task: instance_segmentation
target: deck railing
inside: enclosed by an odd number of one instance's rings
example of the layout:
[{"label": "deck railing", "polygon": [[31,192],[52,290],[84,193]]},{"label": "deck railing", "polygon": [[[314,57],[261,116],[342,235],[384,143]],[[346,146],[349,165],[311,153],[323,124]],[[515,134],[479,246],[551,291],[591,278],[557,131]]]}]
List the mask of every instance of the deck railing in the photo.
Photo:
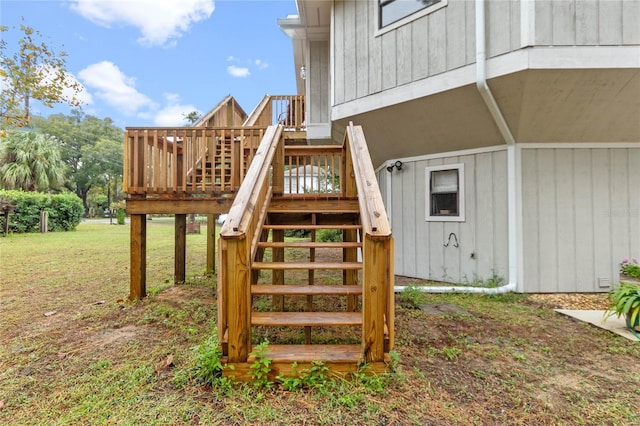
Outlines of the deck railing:
[{"label": "deck railing", "polygon": [[[251,350],[250,309],[251,305],[250,283],[251,267],[272,193],[272,182],[278,186],[283,181],[274,176],[282,176],[282,162],[284,146],[283,134],[283,125],[269,127],[256,153],[242,186],[238,192],[221,231],[221,242],[220,246],[221,262],[218,290],[218,326],[221,342],[228,341],[228,362],[245,362]],[[269,179],[272,172],[275,179]]]},{"label": "deck railing", "polygon": [[362,301],[363,323],[363,343],[366,361],[382,361],[385,353],[385,322],[387,326],[388,340],[394,342],[394,301],[393,294],[394,282],[393,253],[394,247],[391,229],[368,150],[362,128],[349,123],[346,132],[344,142],[346,154],[345,191],[347,196],[357,195],[359,204],[363,243],[363,292]]},{"label": "deck railing", "polygon": [[340,170],[342,166],[343,147],[339,145],[333,145],[319,146],[305,145],[303,146],[286,146],[284,153],[284,165],[283,188],[274,188],[276,193],[280,193],[285,197],[307,196],[311,195],[322,196],[329,196],[340,195],[342,186]]},{"label": "deck railing", "polygon": [[125,133],[124,150],[124,192],[128,194],[144,194],[150,196],[204,194],[218,195],[236,191],[245,175],[266,129],[266,127],[226,127],[222,128],[208,127],[152,128],[127,128]]},{"label": "deck railing", "polygon": [[249,116],[243,125],[255,126],[282,125],[286,131],[302,131],[306,129],[305,110],[305,97],[302,95],[266,95],[260,103]]},{"label": "deck railing", "polygon": [[[246,362],[251,348],[251,289],[251,271],[259,240],[264,237],[262,229],[271,198],[276,195],[284,197],[307,197],[342,196],[358,198],[362,229],[363,252],[362,307],[363,316],[362,349],[366,361],[381,362],[389,349],[384,342],[393,342],[393,321],[394,315],[393,292],[393,238],[361,127],[348,125],[343,146],[330,146],[284,147],[283,124],[268,128],[244,181],[235,199],[221,232],[218,323],[220,340],[223,344],[223,352],[230,363]],[[325,182],[317,185],[318,192],[299,192],[300,182],[300,166],[305,170],[309,166],[318,168],[315,175],[320,183],[325,176]],[[333,174],[336,169],[341,170],[335,179]]]}]

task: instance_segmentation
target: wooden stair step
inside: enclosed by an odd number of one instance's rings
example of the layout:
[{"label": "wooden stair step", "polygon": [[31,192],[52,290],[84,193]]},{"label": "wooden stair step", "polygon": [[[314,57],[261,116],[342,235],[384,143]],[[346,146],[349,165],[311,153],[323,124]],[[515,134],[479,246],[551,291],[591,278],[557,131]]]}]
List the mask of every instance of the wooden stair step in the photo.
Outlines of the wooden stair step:
[{"label": "wooden stair step", "polygon": [[357,326],[362,325],[362,313],[358,312],[251,312],[251,324],[254,326],[289,326],[293,327],[300,326]]},{"label": "wooden stair step", "polygon": [[357,198],[352,199],[343,197],[332,199],[324,199],[304,200],[285,198],[274,196],[268,208],[268,213],[282,213],[286,214],[293,213],[304,213],[341,214],[359,214],[359,206]]},{"label": "wooden stair step", "polygon": [[347,224],[336,224],[314,225],[305,224],[285,225],[273,225],[265,224],[262,229],[271,230],[311,230],[334,229],[338,229],[347,230],[354,229],[356,230],[361,229],[361,225]]},{"label": "wooden stair step", "polygon": [[315,270],[319,269],[328,270],[353,270],[362,268],[362,262],[253,262],[252,269],[277,270]]},{"label": "wooden stair step", "polygon": [[[283,362],[290,363],[294,362],[303,363],[310,363],[314,361],[333,362],[356,362],[362,360],[362,349],[361,345],[323,345],[319,344],[315,345],[273,345],[269,344],[265,356],[269,358],[274,362]],[[250,356],[247,362],[251,363],[255,360],[255,356]]]},{"label": "wooden stair step", "polygon": [[251,285],[251,293],[254,295],[357,295],[362,294],[362,287],[358,285],[281,285]]},{"label": "wooden stair step", "polygon": [[358,248],[362,247],[362,242],[318,242],[304,241],[302,242],[259,242],[258,245],[259,248]]}]

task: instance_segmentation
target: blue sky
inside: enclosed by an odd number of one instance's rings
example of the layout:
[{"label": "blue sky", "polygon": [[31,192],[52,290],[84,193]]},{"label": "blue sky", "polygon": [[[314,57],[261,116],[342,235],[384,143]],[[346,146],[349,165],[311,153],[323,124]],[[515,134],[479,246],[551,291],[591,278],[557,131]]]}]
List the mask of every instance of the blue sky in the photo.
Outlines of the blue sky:
[{"label": "blue sky", "polygon": [[[11,28],[5,35],[8,53],[12,52],[19,34],[15,28],[22,22],[40,31],[46,43],[57,51],[64,50],[67,54],[67,70],[85,87],[83,111],[101,118],[111,117],[118,126],[171,126],[183,124],[182,114],[195,110],[205,114],[228,94],[233,95],[248,114],[266,94],[295,94],[295,80],[291,41],[277,27],[277,19],[297,13],[294,0],[49,0],[0,0],[0,23]],[[35,105],[34,114],[45,116],[60,112],[67,114],[70,109],[61,105],[52,109]]]}]

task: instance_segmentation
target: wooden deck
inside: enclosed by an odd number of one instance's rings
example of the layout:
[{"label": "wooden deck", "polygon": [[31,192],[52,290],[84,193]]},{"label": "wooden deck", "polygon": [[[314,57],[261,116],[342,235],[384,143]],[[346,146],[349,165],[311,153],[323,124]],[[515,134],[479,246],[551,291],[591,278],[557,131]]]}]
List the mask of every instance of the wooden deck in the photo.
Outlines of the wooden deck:
[{"label": "wooden deck", "polygon": [[[236,122],[227,127],[169,128],[146,129],[128,128],[125,137],[125,190],[128,194],[127,210],[131,217],[131,299],[146,296],[146,214],[173,213],[176,219],[175,282],[185,281],[186,215],[193,213],[206,214],[208,222],[207,267],[214,271],[218,258],[218,329],[223,352],[223,363],[234,368],[223,370],[241,380],[249,380],[255,328],[283,327],[302,331],[302,345],[269,344],[267,354],[272,360],[272,373],[298,374],[292,363],[304,366],[314,361],[324,361],[334,375],[357,371],[365,361],[370,372],[385,370],[394,341],[393,270],[393,239],[378,187],[371,184],[375,177],[361,129],[349,125],[343,145],[327,146],[287,145],[287,141],[299,141],[300,127],[295,121],[303,112],[303,99],[288,100],[290,107],[285,115],[280,113],[279,126],[260,127],[273,111],[260,117],[254,115],[238,126]],[[331,342],[311,344],[316,329],[355,328],[360,344],[335,345]],[[221,235],[219,257],[215,253],[215,216],[221,213],[228,213]],[[316,237],[322,230],[335,230],[342,234],[341,242],[319,242]],[[320,261],[317,255],[323,250],[339,250],[341,261]],[[285,241],[285,231],[308,232],[309,241]],[[327,284],[317,277],[336,270],[342,282]],[[255,310],[254,298],[270,299],[272,309],[265,311]],[[307,254],[306,258],[287,263],[285,254],[293,250]],[[307,278],[294,285],[284,279],[289,273],[301,273]],[[291,311],[288,304],[295,299],[305,301],[303,312]],[[321,313],[314,306],[314,298],[332,299]],[[215,112],[208,115],[208,122],[216,120]],[[287,137],[286,133],[296,133],[296,138]],[[230,118],[242,115],[228,113]]]}]

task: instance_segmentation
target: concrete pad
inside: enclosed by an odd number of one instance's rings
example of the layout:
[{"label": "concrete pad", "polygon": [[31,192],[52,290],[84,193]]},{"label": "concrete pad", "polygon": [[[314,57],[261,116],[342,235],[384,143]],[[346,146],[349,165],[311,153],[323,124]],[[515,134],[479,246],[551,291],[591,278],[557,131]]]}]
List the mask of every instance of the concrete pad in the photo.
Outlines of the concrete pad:
[{"label": "concrete pad", "polygon": [[603,320],[605,311],[601,310],[577,310],[555,309],[556,312],[596,326],[610,331],[633,341],[640,341],[640,340],[629,331],[626,325],[626,321],[622,318],[618,318],[615,316],[608,318],[604,323]]}]

